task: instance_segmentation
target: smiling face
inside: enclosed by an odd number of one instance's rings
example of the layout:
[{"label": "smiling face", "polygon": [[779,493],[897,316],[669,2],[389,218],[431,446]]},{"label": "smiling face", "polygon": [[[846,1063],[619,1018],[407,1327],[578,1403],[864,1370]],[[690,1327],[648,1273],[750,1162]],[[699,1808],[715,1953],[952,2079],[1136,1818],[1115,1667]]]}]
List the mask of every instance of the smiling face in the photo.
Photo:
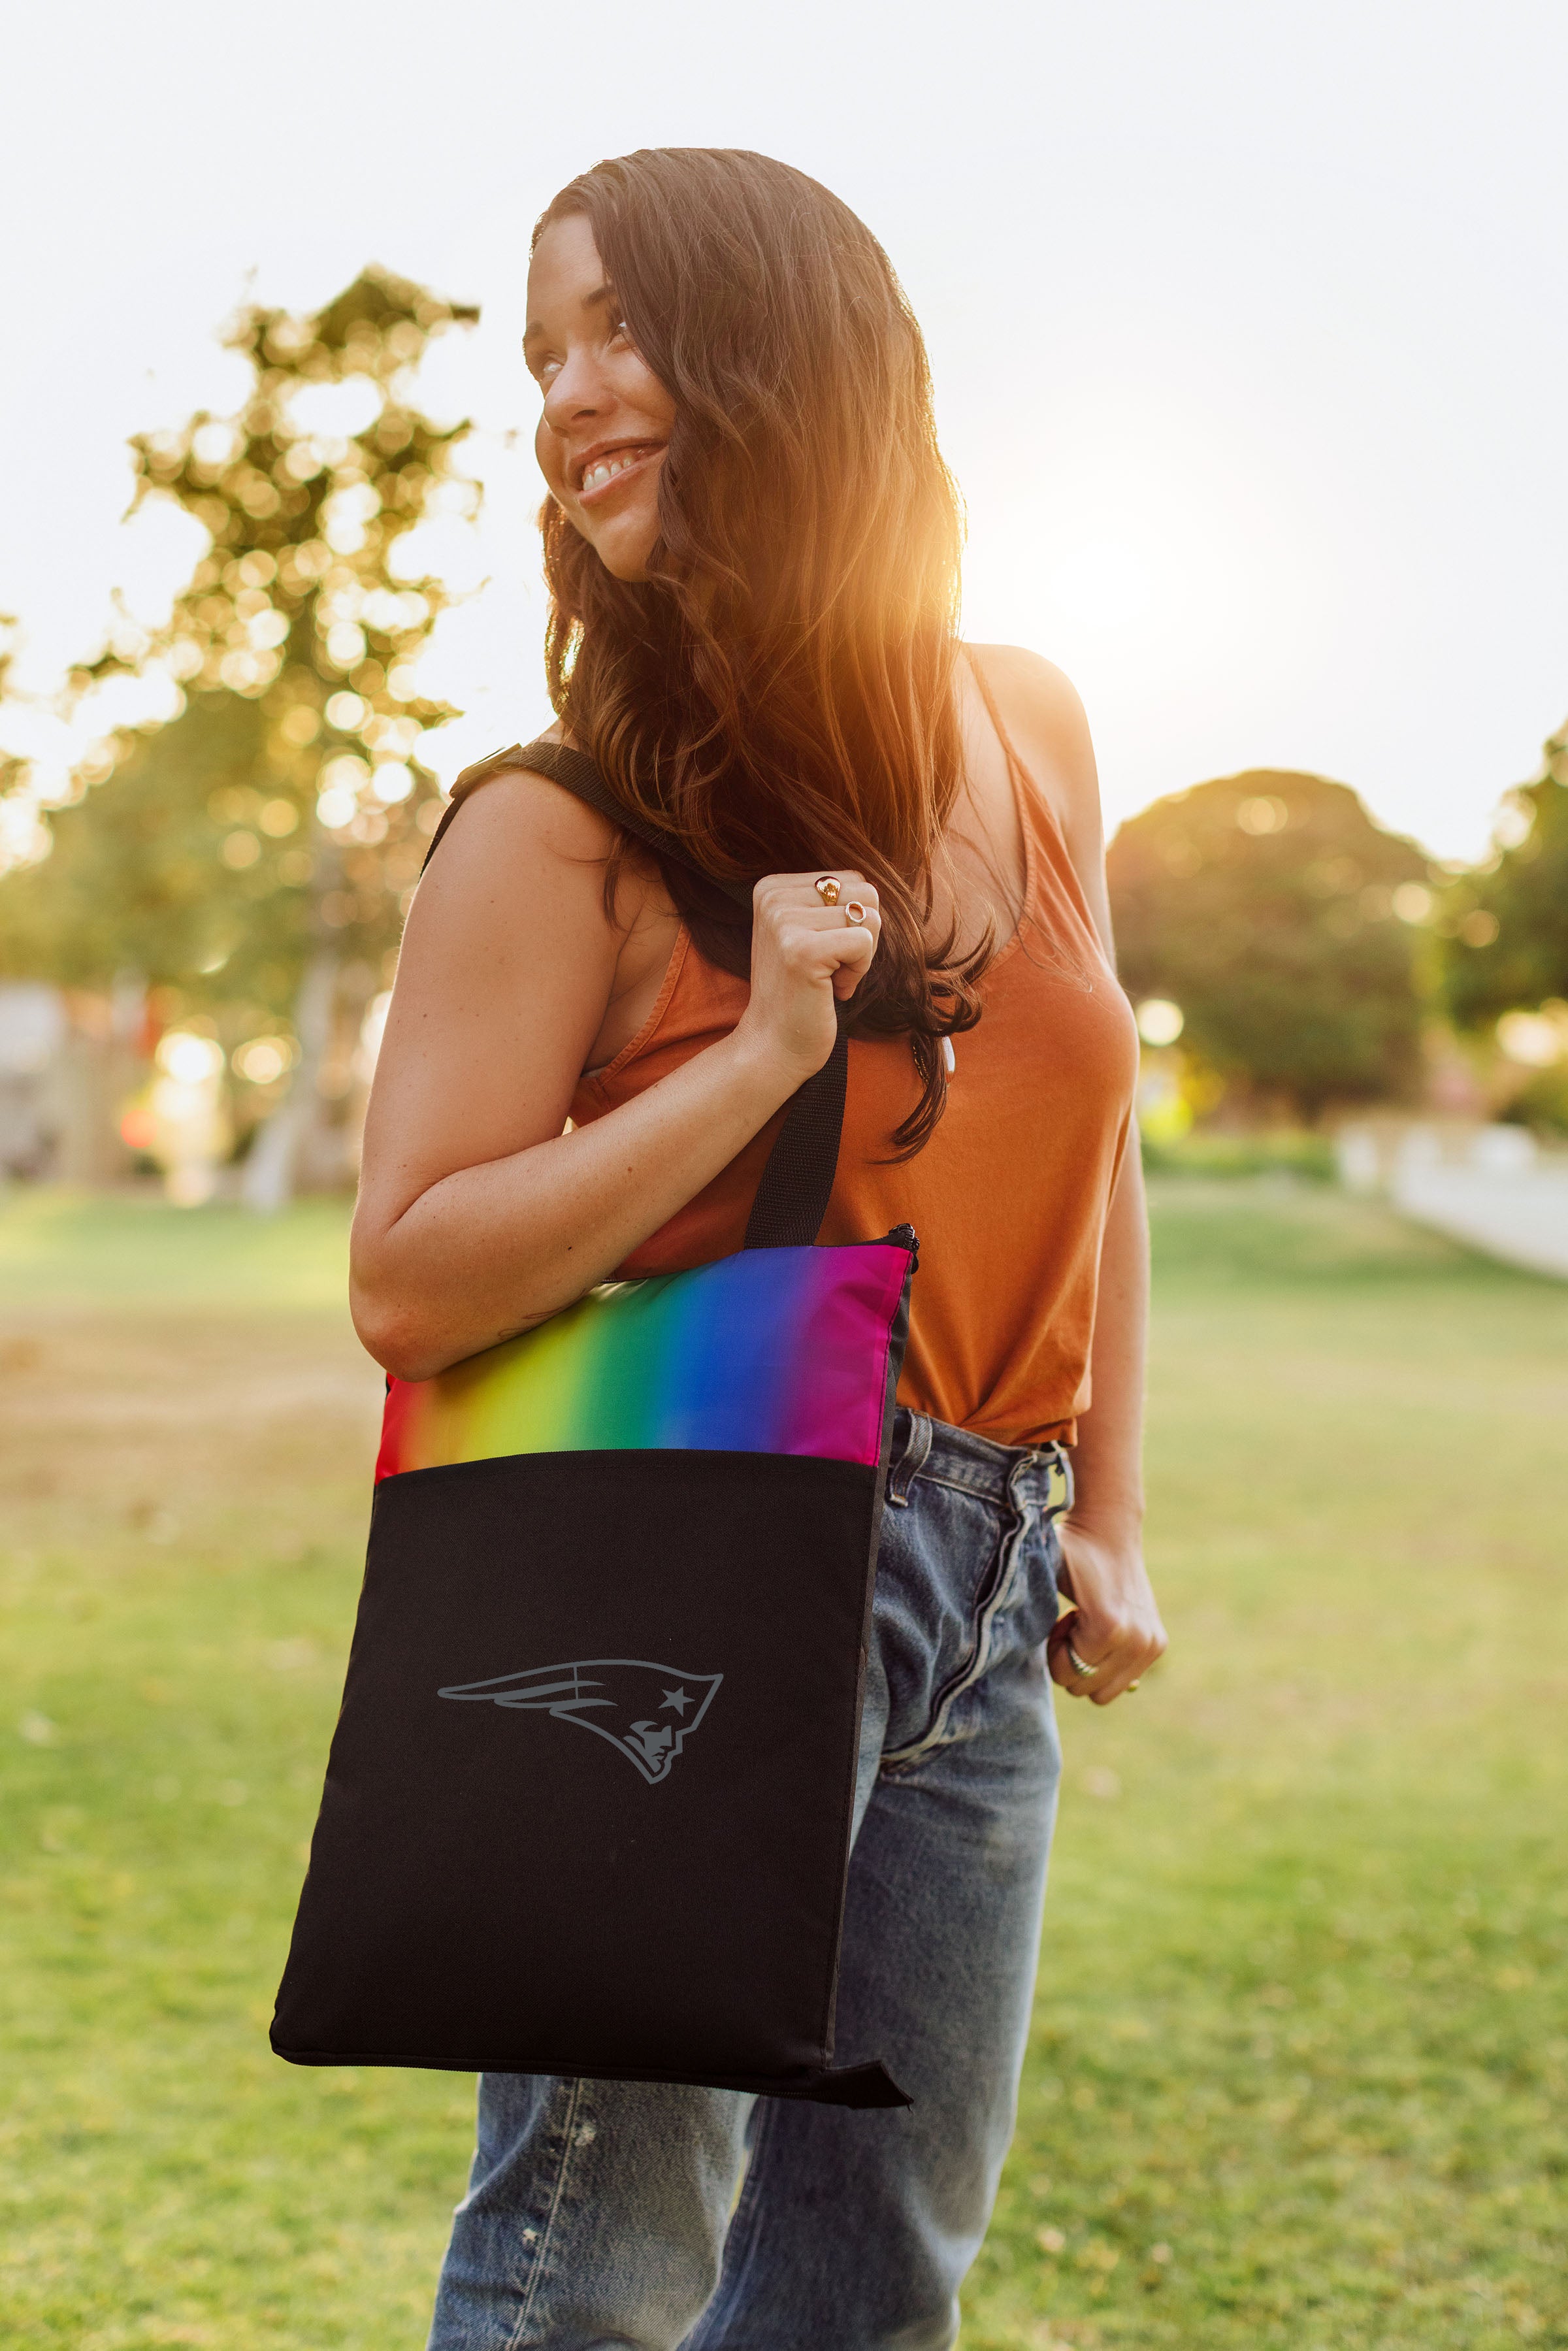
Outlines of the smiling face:
[{"label": "smiling face", "polygon": [[544,395],[535,449],[549,488],[567,517],[614,577],[629,581],[643,580],[658,532],[657,486],[675,413],[672,397],[638,352],[616,306],[586,215],[570,214],[555,222],[540,236],[530,265],[525,358]]}]

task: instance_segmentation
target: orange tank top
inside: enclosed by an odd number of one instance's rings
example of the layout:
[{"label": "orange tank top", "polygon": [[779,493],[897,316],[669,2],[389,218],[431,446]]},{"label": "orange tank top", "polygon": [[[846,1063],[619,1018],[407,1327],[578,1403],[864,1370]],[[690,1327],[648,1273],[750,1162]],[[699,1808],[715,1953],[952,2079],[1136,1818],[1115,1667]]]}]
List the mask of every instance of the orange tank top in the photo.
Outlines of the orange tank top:
[{"label": "orange tank top", "polygon": [[[846,1111],[838,1172],[820,1239],[831,1242],[879,1237],[901,1221],[914,1225],[921,1247],[899,1402],[1011,1447],[1071,1437],[1090,1398],[1088,1365],[1105,1215],[1129,1130],[1138,1050],[1130,1008],[1107,963],[1052,811],[1008,747],[1025,847],[1026,883],[1020,924],[985,973],[979,1025],[956,1040],[945,1116],[915,1159],[888,1165],[891,1134],[914,1107],[919,1092],[907,1040],[852,1040]],[[580,1126],[624,1102],[732,1029],[748,1000],[747,982],[706,962],[683,925],[648,1020],[612,1061],[580,1079],[570,1114]],[[679,1270],[737,1250],[781,1112],[727,1167],[625,1261],[626,1278]]]}]

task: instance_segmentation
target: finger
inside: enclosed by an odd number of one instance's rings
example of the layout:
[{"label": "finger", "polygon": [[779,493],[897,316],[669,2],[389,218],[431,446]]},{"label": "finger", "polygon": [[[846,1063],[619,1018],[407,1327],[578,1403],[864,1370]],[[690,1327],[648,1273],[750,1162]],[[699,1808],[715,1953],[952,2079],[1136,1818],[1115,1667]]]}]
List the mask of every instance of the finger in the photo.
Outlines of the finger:
[{"label": "finger", "polygon": [[[850,931],[869,926],[879,930],[883,920],[879,908],[869,897],[863,899],[851,898],[843,904],[828,908],[817,903],[792,904],[786,908],[774,910],[776,919],[790,925],[830,933]],[[858,914],[849,912],[850,908],[858,908]]]},{"label": "finger", "polygon": [[[844,904],[855,899],[874,908],[880,902],[877,888],[852,869],[835,869],[832,874],[781,874],[764,876],[754,887],[754,899],[766,902],[796,904],[841,913]],[[824,897],[817,883],[830,880],[838,883],[839,896],[832,900]]]},{"label": "finger", "polygon": [[[832,975],[834,995],[845,1001],[852,997],[869,968],[876,951],[879,934],[875,928],[857,925],[853,930],[833,935],[831,943],[838,957]],[[841,948],[838,945],[840,937],[844,941]]]},{"label": "finger", "polygon": [[1160,1651],[1144,1638],[1120,1642],[1109,1655],[1102,1658],[1095,1678],[1087,1687],[1087,1693],[1097,1706],[1108,1704],[1129,1691],[1155,1663]]},{"label": "finger", "polygon": [[[1066,1694],[1080,1698],[1091,1696],[1097,1686],[1095,1676],[1101,1669],[1098,1661],[1092,1661],[1072,1639],[1070,1628],[1072,1619],[1063,1619],[1047,1639],[1048,1667],[1052,1678]],[[1080,1672],[1080,1664],[1092,1667],[1089,1673]]]},{"label": "finger", "polygon": [[1084,1622],[1081,1610],[1063,1616],[1048,1641],[1048,1665],[1053,1679],[1069,1694],[1103,1705],[1125,1693],[1155,1659],[1160,1650],[1134,1631],[1094,1634]]}]

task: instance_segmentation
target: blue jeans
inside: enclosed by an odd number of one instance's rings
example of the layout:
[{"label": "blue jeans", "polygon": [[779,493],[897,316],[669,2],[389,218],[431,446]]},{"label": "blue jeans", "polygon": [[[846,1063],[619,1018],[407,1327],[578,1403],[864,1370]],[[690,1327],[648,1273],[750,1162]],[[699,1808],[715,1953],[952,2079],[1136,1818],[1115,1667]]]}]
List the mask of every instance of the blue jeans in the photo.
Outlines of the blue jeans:
[{"label": "blue jeans", "polygon": [[909,2110],[860,2111],[692,2087],[502,2074],[479,2078],[477,2147],[441,2275],[429,2351],[945,2351],[957,2334],[957,2289],[984,2237],[1011,2132],[1030,2011],[1060,1755],[1041,1646],[1056,1616],[1057,1517],[1071,1497],[1061,1450],[1012,1450],[899,1409],[878,1568],[837,2014],[837,2064],[881,2058],[915,2102]]}]

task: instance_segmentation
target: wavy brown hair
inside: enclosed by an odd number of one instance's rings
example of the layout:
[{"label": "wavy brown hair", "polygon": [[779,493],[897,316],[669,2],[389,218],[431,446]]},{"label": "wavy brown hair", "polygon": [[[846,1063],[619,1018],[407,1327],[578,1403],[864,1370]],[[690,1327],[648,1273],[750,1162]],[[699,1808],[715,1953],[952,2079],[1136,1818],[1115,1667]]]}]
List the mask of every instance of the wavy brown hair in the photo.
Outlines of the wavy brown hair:
[{"label": "wavy brown hair", "polygon": [[[932,869],[963,780],[955,688],[960,505],[936,443],[923,337],[883,250],[848,206],[800,171],[746,150],[655,149],[600,163],[562,189],[539,220],[533,241],[562,216],[584,214],[632,338],[676,406],[659,486],[659,536],[644,582],[614,579],[552,499],[542,515],[550,611],[546,648],[550,697],[570,737],[587,750],[624,804],[673,834],[708,874],[749,884],[766,872],[849,866],[879,891],[883,924],[878,953],[852,1005],[854,1033],[909,1035],[923,1090],[893,1140],[901,1156],[925,1142],[945,1106],[940,1037],[973,1026],[991,936],[961,952],[954,933],[931,940]],[[744,977],[749,971],[749,927],[732,902],[671,861],[661,861],[665,883],[705,956]]]}]

